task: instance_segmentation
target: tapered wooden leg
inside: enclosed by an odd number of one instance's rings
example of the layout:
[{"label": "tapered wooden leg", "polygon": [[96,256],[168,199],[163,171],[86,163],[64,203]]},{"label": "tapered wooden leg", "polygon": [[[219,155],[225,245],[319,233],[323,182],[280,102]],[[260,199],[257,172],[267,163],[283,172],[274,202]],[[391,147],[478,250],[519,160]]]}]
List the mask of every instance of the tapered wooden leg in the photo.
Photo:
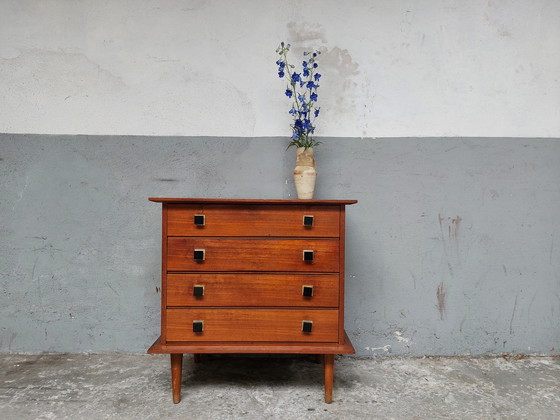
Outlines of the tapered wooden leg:
[{"label": "tapered wooden leg", "polygon": [[201,361],[201,355],[199,354],[193,354],[193,357],[194,363],[200,363]]},{"label": "tapered wooden leg", "polygon": [[332,401],[333,378],[334,374],[334,354],[324,354],[324,379],[325,401],[327,403],[331,403]]},{"label": "tapered wooden leg", "polygon": [[181,398],[181,388],[182,374],[183,354],[171,354],[171,368],[172,384],[173,402],[176,404],[180,402]]}]

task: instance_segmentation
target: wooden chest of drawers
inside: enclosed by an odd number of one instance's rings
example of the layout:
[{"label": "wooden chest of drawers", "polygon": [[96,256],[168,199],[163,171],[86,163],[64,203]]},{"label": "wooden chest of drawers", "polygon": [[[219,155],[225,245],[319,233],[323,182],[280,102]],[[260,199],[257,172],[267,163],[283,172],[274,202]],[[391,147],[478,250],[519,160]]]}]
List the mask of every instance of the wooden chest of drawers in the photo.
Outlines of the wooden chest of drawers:
[{"label": "wooden chest of drawers", "polygon": [[149,198],[153,201],[162,203],[162,278],[161,335],[147,352],[171,354],[173,402],[179,402],[183,353],[191,353],[197,356],[204,353],[293,353],[322,355],[324,360],[325,402],[332,402],[333,363],[335,354],[354,354],[354,349],[344,330],[344,242],[345,206],[357,202],[353,200],[249,200],[226,199]]}]

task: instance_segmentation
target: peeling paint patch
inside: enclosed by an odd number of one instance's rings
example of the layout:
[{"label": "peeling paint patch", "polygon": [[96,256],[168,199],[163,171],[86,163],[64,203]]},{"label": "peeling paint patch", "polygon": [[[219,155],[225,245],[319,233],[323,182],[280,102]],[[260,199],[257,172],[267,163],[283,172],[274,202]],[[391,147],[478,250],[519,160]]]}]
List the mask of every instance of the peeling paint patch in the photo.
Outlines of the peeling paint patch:
[{"label": "peeling paint patch", "polygon": [[410,342],[410,339],[402,336],[402,332],[400,331],[395,331],[393,334],[395,337],[399,342],[408,343]]},{"label": "peeling paint patch", "polygon": [[391,345],[384,345],[386,346],[378,347],[366,347],[364,348],[368,351],[373,351],[382,350],[385,352],[390,352],[391,348]]}]

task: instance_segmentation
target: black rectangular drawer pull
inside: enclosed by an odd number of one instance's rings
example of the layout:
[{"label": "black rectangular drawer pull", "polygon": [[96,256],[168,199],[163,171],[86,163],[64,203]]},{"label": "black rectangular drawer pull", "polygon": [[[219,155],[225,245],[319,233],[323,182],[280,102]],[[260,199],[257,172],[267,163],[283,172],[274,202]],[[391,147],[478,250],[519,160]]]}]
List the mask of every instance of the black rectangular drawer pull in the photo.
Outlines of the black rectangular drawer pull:
[{"label": "black rectangular drawer pull", "polygon": [[312,297],[313,295],[313,286],[311,285],[303,285],[302,288],[302,296],[307,297]]},{"label": "black rectangular drawer pull", "polygon": [[193,259],[198,262],[204,261],[205,259],[205,250],[203,249],[195,249],[193,255]]},{"label": "black rectangular drawer pull", "polygon": [[302,323],[302,331],[305,333],[312,333],[313,321],[307,320],[303,320]]},{"label": "black rectangular drawer pull", "polygon": [[314,216],[312,215],[304,215],[303,218],[303,225],[306,227],[312,227],[314,224]]},{"label": "black rectangular drawer pull", "polygon": [[194,285],[193,290],[193,296],[196,297],[200,297],[204,296],[204,292],[205,286],[203,285]]},{"label": "black rectangular drawer pull", "polygon": [[204,226],[205,224],[205,215],[194,215],[194,225],[199,226]]},{"label": "black rectangular drawer pull", "polygon": [[314,258],[314,251],[312,250],[303,250],[303,261],[308,262],[312,262]]},{"label": "black rectangular drawer pull", "polygon": [[200,333],[204,331],[204,321],[202,320],[194,320],[193,323],[193,332],[196,333]]}]

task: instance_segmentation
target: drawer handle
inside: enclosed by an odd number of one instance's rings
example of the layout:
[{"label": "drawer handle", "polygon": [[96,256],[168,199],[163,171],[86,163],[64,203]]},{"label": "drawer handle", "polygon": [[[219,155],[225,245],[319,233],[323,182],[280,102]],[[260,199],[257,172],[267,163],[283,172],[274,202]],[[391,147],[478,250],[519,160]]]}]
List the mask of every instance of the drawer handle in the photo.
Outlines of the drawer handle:
[{"label": "drawer handle", "polygon": [[194,225],[201,227],[200,226],[205,226],[205,215],[194,215]]},{"label": "drawer handle", "polygon": [[193,323],[193,332],[196,333],[202,333],[204,330],[204,321],[202,320],[194,320]]},{"label": "drawer handle", "polygon": [[203,249],[195,249],[194,252],[193,257],[195,261],[200,262],[205,260],[205,250]]},{"label": "drawer handle", "polygon": [[308,227],[312,227],[314,224],[314,216],[312,215],[304,215],[303,218],[303,226]]},{"label": "drawer handle", "polygon": [[205,286],[203,285],[194,285],[193,290],[193,296],[196,297],[200,297],[204,296],[204,292]]},{"label": "drawer handle", "polygon": [[307,297],[312,297],[313,295],[313,286],[311,285],[306,285],[302,286],[302,296]]},{"label": "drawer handle", "polygon": [[303,250],[303,261],[308,262],[312,262],[314,259],[314,251],[312,250]]},{"label": "drawer handle", "polygon": [[312,333],[313,321],[307,320],[303,320],[302,323],[302,331],[305,333]]}]

